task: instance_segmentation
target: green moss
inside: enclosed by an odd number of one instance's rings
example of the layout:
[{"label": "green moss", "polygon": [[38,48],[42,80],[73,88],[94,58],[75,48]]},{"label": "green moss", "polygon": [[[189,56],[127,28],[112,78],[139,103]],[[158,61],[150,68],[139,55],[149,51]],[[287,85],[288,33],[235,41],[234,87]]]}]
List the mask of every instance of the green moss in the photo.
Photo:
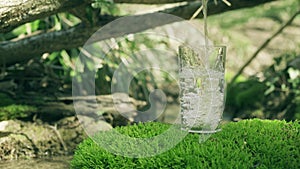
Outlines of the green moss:
[{"label": "green moss", "polygon": [[[299,134],[300,125],[299,121],[293,122],[262,120],[255,119],[253,120],[246,120],[235,123],[228,123],[222,127],[222,131],[211,136],[207,141],[202,144],[198,144],[199,136],[195,134],[190,134],[174,148],[157,156],[146,158],[129,158],[115,155],[108,152],[100,147],[91,139],[87,139],[79,145],[77,150],[71,163],[71,168],[75,169],[106,168],[190,168],[194,169],[201,168],[288,168],[299,168],[300,150]],[[170,125],[151,122],[143,124],[116,128],[119,132],[130,136],[149,137],[159,134],[168,129]]]},{"label": "green moss", "polygon": [[37,112],[37,109],[35,107],[26,105],[18,105],[12,104],[12,105],[0,107],[0,121],[5,120],[16,119],[20,118],[24,118],[28,117],[33,114],[31,113]]}]

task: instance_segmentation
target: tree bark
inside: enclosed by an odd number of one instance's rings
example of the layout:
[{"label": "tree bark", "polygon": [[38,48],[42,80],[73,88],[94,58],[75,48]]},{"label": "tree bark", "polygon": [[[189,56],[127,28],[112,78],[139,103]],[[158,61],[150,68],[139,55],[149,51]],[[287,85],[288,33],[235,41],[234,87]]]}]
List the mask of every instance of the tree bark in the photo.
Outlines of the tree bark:
[{"label": "tree bark", "polygon": [[[58,51],[64,49],[68,49],[75,48],[81,46],[89,39],[92,34],[102,26],[119,17],[106,16],[102,16],[99,22],[92,27],[87,27],[82,24],[71,28],[67,30],[56,31],[37,35],[16,41],[0,42],[0,65],[9,65],[14,64],[18,62],[25,61],[34,57],[38,57],[44,53]],[[127,28],[122,31],[122,27],[118,28],[111,28],[110,34],[102,35],[94,41],[118,37],[125,35],[129,33],[134,33],[138,32],[159,26],[178,21],[179,20],[173,20],[165,19],[155,20],[151,17],[146,17],[150,14],[143,14],[145,15],[133,16],[132,24],[125,24],[131,26],[131,29]],[[211,15],[224,12],[225,11],[243,8],[246,7],[250,7],[275,0],[262,0],[253,2],[252,0],[232,0],[230,7],[221,2],[216,5],[211,1],[208,5],[208,15]],[[187,18],[191,17],[196,10],[201,6],[201,2],[191,2],[186,5],[165,10],[160,12],[172,14],[180,17]],[[151,19],[144,22],[146,24],[135,27],[134,22],[135,20]],[[197,16],[202,18],[202,15]],[[2,14],[0,14],[1,19]],[[0,30],[1,32],[1,25]]]},{"label": "tree bark", "polygon": [[35,57],[39,57],[44,53],[62,50],[63,49],[70,49],[78,47],[83,45],[85,41],[89,38],[96,29],[94,30],[95,27],[90,27],[86,28],[81,25],[76,26],[67,30],[57,31],[47,33],[43,33],[35,36],[23,39],[18,41],[5,43],[0,43],[0,65],[10,65],[19,62],[25,61]]},{"label": "tree bark", "polygon": [[9,0],[1,0],[0,3],[0,33],[4,33],[9,31],[16,27],[28,22],[47,17],[48,16],[61,12],[66,11],[72,8],[82,5],[87,3],[81,0],[24,0],[13,0],[15,1]]}]

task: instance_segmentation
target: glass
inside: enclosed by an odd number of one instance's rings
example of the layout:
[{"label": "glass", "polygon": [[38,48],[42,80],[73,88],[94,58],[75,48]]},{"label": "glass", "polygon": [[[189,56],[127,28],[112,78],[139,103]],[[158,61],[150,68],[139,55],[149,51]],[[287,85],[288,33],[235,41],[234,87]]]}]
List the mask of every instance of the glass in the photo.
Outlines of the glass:
[{"label": "glass", "polygon": [[224,108],[224,102],[225,98],[224,94],[225,84],[224,76],[225,68],[226,46],[202,46],[196,49],[185,46],[179,46],[179,65],[180,101],[181,129],[194,133],[210,134],[219,131],[218,127],[221,120]]}]

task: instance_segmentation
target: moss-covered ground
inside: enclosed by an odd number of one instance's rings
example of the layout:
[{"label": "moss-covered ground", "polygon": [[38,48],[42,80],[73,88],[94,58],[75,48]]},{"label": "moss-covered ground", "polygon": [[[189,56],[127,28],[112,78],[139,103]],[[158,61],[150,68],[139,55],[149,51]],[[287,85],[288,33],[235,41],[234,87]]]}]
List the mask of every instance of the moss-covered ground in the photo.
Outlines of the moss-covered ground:
[{"label": "moss-covered ground", "polygon": [[[300,125],[299,121],[292,122],[264,120],[253,119],[255,120],[245,120],[238,122],[232,122],[222,126],[222,131],[212,135],[206,142],[199,144],[199,136],[195,134],[189,134],[178,144],[172,149],[166,152],[156,156],[147,158],[131,158],[115,155],[105,150],[99,146],[90,138],[80,144],[71,163],[71,168],[75,169],[120,168],[189,168],[193,169],[204,168],[278,168],[300,168],[300,132],[299,134]],[[171,125],[159,123],[152,122],[137,125],[115,128],[119,132],[130,136],[141,137],[150,137],[158,134],[168,129]],[[110,144],[113,146],[119,144]]]}]

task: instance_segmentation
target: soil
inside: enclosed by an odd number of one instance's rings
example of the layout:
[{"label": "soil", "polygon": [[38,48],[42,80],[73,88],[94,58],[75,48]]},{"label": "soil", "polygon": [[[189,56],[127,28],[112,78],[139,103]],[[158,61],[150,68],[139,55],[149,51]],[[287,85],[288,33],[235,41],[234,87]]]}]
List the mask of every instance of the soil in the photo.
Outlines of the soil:
[{"label": "soil", "polygon": [[[98,104],[91,104],[90,100],[95,98],[85,97],[59,97],[55,100],[40,96],[37,98],[33,96],[26,98],[20,96],[17,100],[13,100],[7,95],[1,95],[1,100],[7,100],[3,106],[11,107],[8,109],[1,109],[0,114],[3,118],[0,121],[0,168],[12,168],[16,169],[31,168],[54,168],[67,168],[70,161],[78,144],[90,135],[100,130],[110,130],[113,126],[128,125],[131,119],[135,116],[137,107],[145,105],[144,101],[138,101],[132,98],[126,99],[125,95],[116,92],[117,103],[116,107],[122,105],[128,114],[128,119],[120,115],[114,108],[114,103],[111,95],[107,95],[95,96]],[[34,113],[25,111],[18,104],[24,103],[37,106]],[[13,115],[19,114],[14,120],[5,120],[7,113]],[[75,114],[73,98],[77,104],[76,112],[80,114]],[[97,113],[102,112],[102,117]],[[21,114],[17,110],[23,110]],[[93,106],[97,106],[94,110]],[[37,92],[35,95],[39,95]]]},{"label": "soil", "polygon": [[7,169],[50,169],[65,169],[70,168],[69,166],[69,162],[72,158],[72,156],[56,156],[58,157],[37,158],[33,159],[21,160],[14,160],[10,161],[0,162],[0,168]]},{"label": "soil", "polygon": [[86,136],[82,128],[75,116],[71,117],[64,118],[52,125],[46,123],[32,122],[25,122],[18,120],[12,120],[4,121],[0,122],[0,160],[26,159],[31,158],[43,157],[48,156],[69,155],[73,154],[76,147]]}]

